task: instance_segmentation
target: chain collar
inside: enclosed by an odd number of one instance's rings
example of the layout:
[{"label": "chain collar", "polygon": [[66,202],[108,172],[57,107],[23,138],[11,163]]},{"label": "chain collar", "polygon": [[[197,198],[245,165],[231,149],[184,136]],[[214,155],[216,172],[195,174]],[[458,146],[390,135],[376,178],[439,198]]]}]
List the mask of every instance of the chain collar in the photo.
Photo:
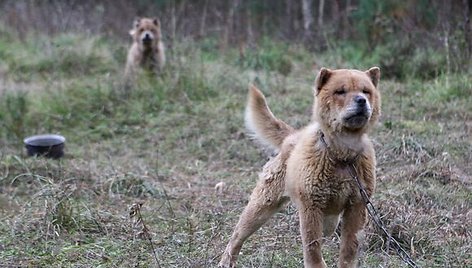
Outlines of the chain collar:
[{"label": "chain collar", "polygon": [[326,141],[325,139],[325,135],[321,130],[319,131],[321,143],[325,146],[330,156],[330,159],[332,159],[339,163],[341,163],[345,165],[354,165],[357,161],[359,157],[362,153],[363,151],[358,152],[355,156],[351,158],[347,158],[343,159],[336,156],[331,152],[330,147]]}]

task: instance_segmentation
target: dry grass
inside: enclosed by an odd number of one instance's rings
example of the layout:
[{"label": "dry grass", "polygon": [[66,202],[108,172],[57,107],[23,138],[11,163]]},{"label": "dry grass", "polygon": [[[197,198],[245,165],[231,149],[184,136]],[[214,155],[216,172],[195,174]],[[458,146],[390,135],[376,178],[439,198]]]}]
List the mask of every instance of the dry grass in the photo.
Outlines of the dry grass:
[{"label": "dry grass", "polygon": [[[97,48],[85,46],[98,39],[85,37],[83,53],[72,60],[81,66],[77,72],[59,68],[30,50],[31,43],[18,43],[14,54],[8,57],[2,83],[1,104],[10,98],[10,105],[0,107],[0,147],[0,267],[211,267],[216,265],[228,238],[247,199],[266,156],[245,134],[242,121],[247,85],[251,80],[257,82],[266,94],[275,114],[296,126],[304,125],[310,118],[313,76],[310,67],[313,60],[328,65],[337,65],[327,60],[299,52],[306,61],[293,61],[292,73],[285,77],[264,69],[257,71],[236,67],[234,58],[209,59],[194,43],[183,44],[170,51],[170,66],[161,79],[144,81],[129,95],[124,95],[118,82],[125,45],[102,41]],[[378,158],[378,190],[372,201],[380,211],[389,231],[411,254],[421,267],[467,267],[472,265],[471,201],[472,119],[470,75],[456,75],[423,82],[412,80],[405,83],[382,81],[383,117],[373,136]],[[252,237],[243,248],[240,260],[241,267],[300,267],[302,263],[297,211],[290,205]],[[25,157],[21,142],[23,135],[44,131],[59,132],[67,137],[66,157],[60,161]],[[405,267],[385,238],[369,223],[361,257],[363,267]],[[339,240],[336,236],[326,240],[325,254],[329,265],[336,263]],[[24,56],[34,58],[21,75],[13,66],[21,66]],[[81,58],[91,59],[96,69],[110,71],[86,72],[89,63]],[[94,55],[103,50],[116,52],[97,59]],[[226,183],[222,192],[215,191],[214,186],[221,181]],[[59,51],[51,51],[53,59],[62,60]],[[39,66],[47,67],[44,75],[37,75]],[[53,69],[54,83],[46,76]],[[23,91],[26,76],[29,87]]]}]

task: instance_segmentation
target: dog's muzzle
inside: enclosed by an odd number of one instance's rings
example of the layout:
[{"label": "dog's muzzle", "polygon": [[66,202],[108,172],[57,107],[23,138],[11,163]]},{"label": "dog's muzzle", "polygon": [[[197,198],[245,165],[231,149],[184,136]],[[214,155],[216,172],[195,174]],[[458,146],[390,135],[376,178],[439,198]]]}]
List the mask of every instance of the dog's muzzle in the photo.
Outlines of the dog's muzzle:
[{"label": "dog's muzzle", "polygon": [[358,129],[364,127],[370,118],[371,114],[372,114],[372,110],[369,103],[367,99],[363,96],[358,95],[354,97],[353,102],[349,107],[343,119],[345,126],[352,129]]},{"label": "dog's muzzle", "polygon": [[145,44],[151,44],[153,41],[154,37],[151,33],[147,32],[144,32],[141,36],[142,43]]}]

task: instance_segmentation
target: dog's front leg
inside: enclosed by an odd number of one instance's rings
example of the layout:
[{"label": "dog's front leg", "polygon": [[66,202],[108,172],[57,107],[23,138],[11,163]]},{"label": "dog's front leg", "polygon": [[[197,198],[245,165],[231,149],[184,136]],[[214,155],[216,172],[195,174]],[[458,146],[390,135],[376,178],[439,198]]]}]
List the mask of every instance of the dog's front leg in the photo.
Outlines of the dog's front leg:
[{"label": "dog's front leg", "polygon": [[339,268],[352,268],[357,267],[357,257],[359,241],[358,240],[358,235],[364,226],[366,222],[366,212],[365,205],[360,201],[353,204],[346,208],[343,214],[343,223],[341,229],[341,244],[340,251]]},{"label": "dog's front leg", "polygon": [[304,268],[327,268],[322,256],[321,251],[323,228],[323,214],[320,209],[315,206],[309,202],[299,202],[298,208],[299,210],[300,224],[300,228],[302,239],[303,246],[304,264]]}]

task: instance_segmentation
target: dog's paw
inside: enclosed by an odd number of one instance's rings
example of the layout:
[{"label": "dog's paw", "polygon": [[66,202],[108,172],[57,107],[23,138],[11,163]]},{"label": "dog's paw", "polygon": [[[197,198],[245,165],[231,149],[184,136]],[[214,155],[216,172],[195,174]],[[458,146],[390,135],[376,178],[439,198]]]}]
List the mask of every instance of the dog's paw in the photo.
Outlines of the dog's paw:
[{"label": "dog's paw", "polygon": [[223,255],[221,260],[219,264],[218,265],[219,268],[234,268],[235,266],[235,262],[230,254],[229,254],[225,252]]}]

